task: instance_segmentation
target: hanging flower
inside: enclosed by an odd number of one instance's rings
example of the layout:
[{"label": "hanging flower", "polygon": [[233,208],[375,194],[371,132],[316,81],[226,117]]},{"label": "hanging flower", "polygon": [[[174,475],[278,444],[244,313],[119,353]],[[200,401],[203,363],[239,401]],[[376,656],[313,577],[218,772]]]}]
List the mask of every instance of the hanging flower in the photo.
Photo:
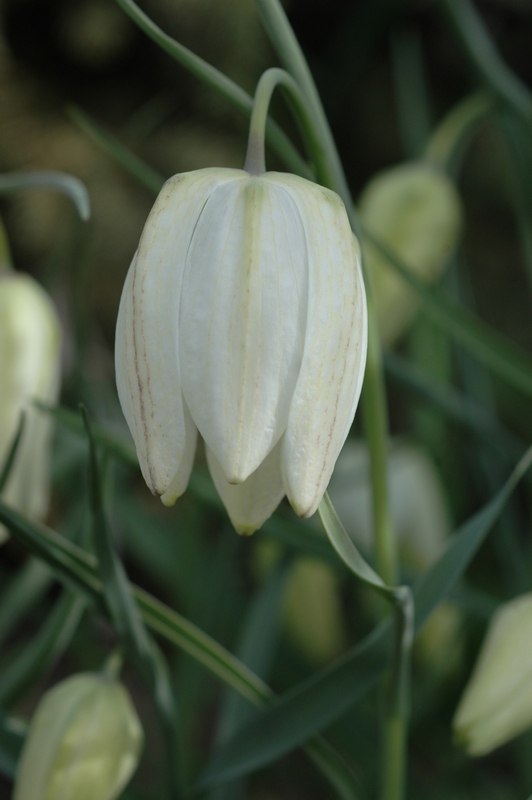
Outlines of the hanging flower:
[{"label": "hanging flower", "polygon": [[237,531],[251,534],[269,517],[285,494],[300,517],[313,515],[325,491],[337,457],[351,425],[361,389],[366,355],[366,306],[357,248],[342,201],[335,193],[296,176],[271,172],[256,176],[234,169],[206,169],[174,176],[164,186],[149,217],[124,286],[117,323],[116,367],[119,398],[137,448],[142,471],[149,488],[169,506],[185,491],[192,467],[198,430],[204,438],[211,475]]}]

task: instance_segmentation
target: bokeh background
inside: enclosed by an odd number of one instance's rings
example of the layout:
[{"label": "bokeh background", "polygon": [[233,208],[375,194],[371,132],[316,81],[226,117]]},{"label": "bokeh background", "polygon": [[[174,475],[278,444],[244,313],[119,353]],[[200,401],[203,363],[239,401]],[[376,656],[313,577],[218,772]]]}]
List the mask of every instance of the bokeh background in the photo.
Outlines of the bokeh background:
[{"label": "bokeh background", "polygon": [[[0,213],[6,228],[16,268],[30,273],[46,286],[59,310],[64,330],[62,403],[72,408],[85,401],[93,417],[119,435],[127,435],[114,388],[113,347],[115,321],[122,284],[154,196],[98,145],[80,125],[80,111],[165,176],[209,166],[242,167],[246,144],[246,121],[159,49],[109,0],[3,0],[0,6],[0,171],[61,170],[83,179],[90,193],[92,212],[90,223],[81,223],[65,197],[40,189],[0,199]],[[480,84],[437,2],[389,0],[290,0],[285,7],[314,74],[355,198],[374,173],[420,154],[430,131],[451,107]],[[131,576],[234,650],[245,611],[269,563],[279,558],[279,537],[264,535],[272,548],[240,541],[216,505],[200,458],[195,488],[171,511],[161,509],[138,478],[122,467],[113,472],[111,516]],[[471,570],[471,619],[463,623],[459,666],[417,666],[412,739],[412,797],[522,800],[532,789],[532,763],[526,757],[530,736],[486,761],[469,762],[452,743],[449,722],[494,604],[528,585],[520,552],[508,544],[511,526],[519,543],[529,534],[522,505],[513,509]],[[531,286],[518,214],[531,211],[517,190],[519,169],[501,125],[489,124],[480,131],[469,151],[459,180],[465,215],[462,252],[443,280],[446,290],[524,348],[532,349]],[[393,435],[421,443],[440,471],[451,521],[461,522],[492,494],[508,472],[509,462],[490,460],[485,448],[417,394],[391,370],[388,395]],[[163,30],[223,71],[252,94],[262,70],[277,63],[251,0],[144,0],[141,7]],[[429,382],[453,383],[491,409],[517,440],[532,441],[532,416],[522,396],[492,378],[422,317],[394,348],[399,358],[414,360]],[[213,738],[221,688],[184,655],[171,658],[190,747],[189,773],[197,771]],[[84,440],[58,429],[54,465],[55,492],[49,523],[64,532],[87,525]],[[532,4],[526,0],[485,0],[475,3],[505,61],[531,87]],[[42,676],[16,709],[28,714],[43,688],[69,672],[98,667],[113,644],[113,633],[106,623],[85,617],[65,658]],[[328,792],[299,753],[253,777],[246,798],[325,798]],[[330,734],[348,756],[377,782],[375,701],[369,700],[336,724]],[[149,741],[138,778],[125,797],[158,799],[156,779],[162,745],[150,702],[136,675],[125,672],[145,725]],[[335,577],[335,610],[343,618],[333,651],[358,638],[371,626],[372,614],[343,573]],[[284,631],[272,669],[272,683],[281,691],[316,668],[316,661]],[[8,642],[15,650],[31,637],[54,600],[57,588],[46,586],[42,600]],[[26,558],[22,548],[10,541],[1,554],[0,581],[8,582]],[[298,141],[293,124],[281,100],[274,101],[274,115]],[[0,797],[10,797],[10,782],[0,778]],[[280,519],[289,520],[289,510],[282,507]],[[269,168],[281,166],[270,153]]]}]

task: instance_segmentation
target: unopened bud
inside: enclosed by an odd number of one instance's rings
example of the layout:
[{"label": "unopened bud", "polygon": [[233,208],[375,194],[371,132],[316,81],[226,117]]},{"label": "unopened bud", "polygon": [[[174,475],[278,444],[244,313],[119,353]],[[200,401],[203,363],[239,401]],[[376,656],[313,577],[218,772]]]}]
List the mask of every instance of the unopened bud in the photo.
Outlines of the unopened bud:
[{"label": "unopened bud", "polygon": [[142,728],[128,693],[123,685],[103,674],[82,673],[66,679],[45,694],[34,715],[18,767],[13,800],[114,800],[129,781],[137,765],[143,741]]},{"label": "unopened bud", "polygon": [[491,622],[475,668],[462,697],[453,721],[453,726],[457,741],[464,746],[470,756],[483,756],[532,726],[532,651],[530,645],[532,638],[532,593],[527,593],[505,604],[497,611]]},{"label": "unopened bud", "polygon": [[[382,172],[372,179],[362,193],[359,203],[360,218],[366,229],[394,253],[415,276],[425,283],[433,283],[439,276],[456,246],[461,224],[461,202],[453,183],[443,172],[424,162],[411,162]],[[379,326],[384,344],[390,344],[401,335],[412,321],[419,305],[417,294],[394,269],[377,247],[369,241],[364,241],[365,253],[375,288]]]}]

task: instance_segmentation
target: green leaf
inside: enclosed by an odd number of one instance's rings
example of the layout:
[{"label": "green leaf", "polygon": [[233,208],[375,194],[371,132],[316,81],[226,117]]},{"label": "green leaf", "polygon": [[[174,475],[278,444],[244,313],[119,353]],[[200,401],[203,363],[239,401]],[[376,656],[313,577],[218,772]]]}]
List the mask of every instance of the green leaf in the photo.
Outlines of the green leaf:
[{"label": "green leaf", "polygon": [[10,633],[14,629],[25,612],[41,599],[48,589],[53,579],[51,572],[46,566],[36,559],[30,559],[6,585],[0,597],[0,646]]},{"label": "green leaf", "polygon": [[422,310],[452,338],[488,367],[498,376],[517,389],[532,397],[532,357],[470,312],[445,296],[441,290],[427,287],[411,273],[407,266],[398,259],[393,252],[365,228],[363,228],[364,235],[375,245],[393,267],[420,296],[423,300]]},{"label": "green leaf", "polygon": [[[271,708],[260,714],[245,726],[210,763],[202,779],[204,785],[235,778],[265,765],[287,753],[331,723],[374,686],[388,662],[386,655],[391,641],[391,624],[388,618],[364,640],[334,663],[276,699]],[[532,448],[530,448],[497,494],[478,512],[459,528],[445,553],[414,589],[414,597],[416,613],[415,626],[418,630],[449,592],[463,573],[501,512],[511,493],[532,462]]]},{"label": "green leaf", "polygon": [[343,561],[362,583],[388,599],[393,595],[393,588],[388,587],[379,576],[365,560],[359,552],[354,543],[345,530],[326,492],[318,508],[319,517],[332,545]]},{"label": "green leaf", "polygon": [[451,420],[478,437],[505,458],[514,462],[521,457],[526,448],[519,438],[501,425],[493,415],[490,409],[452,387],[430,381],[415,364],[393,353],[386,353],[384,363],[387,375],[395,382],[405,388],[414,395],[426,401],[435,407]]},{"label": "green leaf", "polygon": [[0,470],[0,493],[3,491],[6,485],[14,463],[25,425],[25,420],[26,414],[22,410],[16,432]]},{"label": "green leaf", "polygon": [[37,633],[2,673],[0,677],[0,706],[8,708],[18,701],[37,680],[42,673],[51,668],[65,652],[77,628],[86,607],[86,598],[67,590],[56,603],[55,607]]},{"label": "green leaf", "polygon": [[45,188],[55,190],[67,195],[75,205],[81,219],[85,221],[90,218],[90,199],[85,185],[78,179],[65,173],[52,171],[34,171],[30,172],[16,172],[0,175],[0,195],[13,193],[23,189]]},{"label": "green leaf", "polygon": [[[233,688],[255,705],[263,706],[271,702],[274,693],[264,682],[221,645],[180,614],[138,587],[132,586],[132,591],[145,624],[172,644],[186,652],[229,686]],[[102,584],[97,575],[97,561],[93,556],[60,535],[41,524],[31,522],[0,501],[0,521],[10,528],[12,533],[29,551],[43,559],[53,570],[57,577],[69,586],[75,587],[93,601],[102,614],[107,613]],[[356,781],[350,769],[334,749],[320,737],[304,748],[309,756],[332,782],[344,800],[354,800]]]},{"label": "green leaf", "polygon": [[0,712],[0,774],[2,774],[7,778],[13,780],[15,776],[18,761],[25,739],[27,727],[24,722],[16,718],[7,716]]},{"label": "green leaf", "polygon": [[[236,654],[243,663],[264,679],[268,678],[278,637],[280,607],[291,564],[285,561],[276,569],[271,577],[260,587],[252,601],[244,623],[241,639]],[[243,723],[253,715],[254,709],[239,695],[233,691],[228,691],[222,702],[217,730],[217,746],[221,745],[231,737]],[[245,783],[241,780],[226,783],[214,789],[209,795],[209,800],[238,800],[245,795]]]},{"label": "green leaf", "polygon": [[100,127],[85,111],[73,106],[68,108],[68,114],[73,121],[86,135],[115,161],[123,167],[143,185],[150,191],[157,195],[165,182],[165,178],[135,154],[124,144]]},{"label": "green leaf", "polygon": [[134,663],[151,690],[155,704],[167,733],[170,751],[167,755],[167,761],[169,780],[175,792],[180,792],[180,773],[178,759],[176,755],[176,719],[175,704],[167,665],[155,642],[148,634],[131,591],[129,581],[122,563],[114,547],[103,506],[99,468],[94,439],[85,407],[79,406],[89,441],[89,479],[91,506],[92,531],[106,602],[118,634],[131,656]]}]

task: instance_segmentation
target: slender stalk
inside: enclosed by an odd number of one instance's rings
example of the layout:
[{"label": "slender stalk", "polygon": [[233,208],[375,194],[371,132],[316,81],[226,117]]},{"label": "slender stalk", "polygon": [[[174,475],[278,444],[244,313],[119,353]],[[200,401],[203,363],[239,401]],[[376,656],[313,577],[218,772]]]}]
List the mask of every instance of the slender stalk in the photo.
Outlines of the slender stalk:
[{"label": "slender stalk", "polygon": [[377,571],[385,583],[390,586],[397,585],[398,563],[397,548],[390,511],[387,472],[388,446],[388,424],[382,355],[377,327],[377,321],[372,295],[368,292],[368,346],[366,370],[362,398],[364,429],[370,453],[370,471],[372,490],[372,503],[375,544],[375,556]]},{"label": "slender stalk", "polygon": [[502,102],[515,111],[532,131],[532,94],[528,88],[512,71],[503,60],[495,46],[480,16],[472,3],[468,0],[440,0],[440,5],[454,28],[458,41],[473,67],[479,76]]},{"label": "slender stalk", "polygon": [[30,171],[26,172],[17,172],[0,175],[0,195],[13,193],[25,188],[45,188],[58,191],[68,196],[74,204],[81,219],[85,221],[90,218],[90,199],[86,188],[81,180],[65,173],[56,171]]},{"label": "slender stalk", "polygon": [[[146,34],[162,49],[192,74],[215,90],[243,115],[249,117],[251,113],[253,101],[250,95],[228,77],[165,33],[131,0],[116,0],[117,4],[134,22]],[[312,178],[311,170],[281,128],[272,121],[268,121],[266,128],[267,141],[274,151],[293,172],[308,179]]]},{"label": "slender stalk", "polygon": [[255,0],[267,32],[285,69],[292,75],[304,95],[320,141],[325,153],[325,161],[321,170],[317,175],[319,182],[337,192],[342,198],[347,208],[352,207],[352,199],[345,175],[323,107],[308,65],[299,44],[282,7],[278,0]]},{"label": "slender stalk", "polygon": [[485,92],[476,92],[455,105],[434,130],[427,143],[424,154],[425,158],[444,170],[458,169],[462,155],[473,137],[494,108],[494,101],[492,96]]},{"label": "slender stalk", "polygon": [[277,68],[272,68],[265,71],[258,82],[253,103],[246,158],[244,169],[251,174],[260,175],[266,171],[265,158],[265,142],[269,107],[274,90],[278,85],[285,95],[289,106],[293,112],[310,157],[315,165],[318,173],[326,169],[327,161],[326,154],[308,109],[306,99],[295,80],[284,70]]}]

